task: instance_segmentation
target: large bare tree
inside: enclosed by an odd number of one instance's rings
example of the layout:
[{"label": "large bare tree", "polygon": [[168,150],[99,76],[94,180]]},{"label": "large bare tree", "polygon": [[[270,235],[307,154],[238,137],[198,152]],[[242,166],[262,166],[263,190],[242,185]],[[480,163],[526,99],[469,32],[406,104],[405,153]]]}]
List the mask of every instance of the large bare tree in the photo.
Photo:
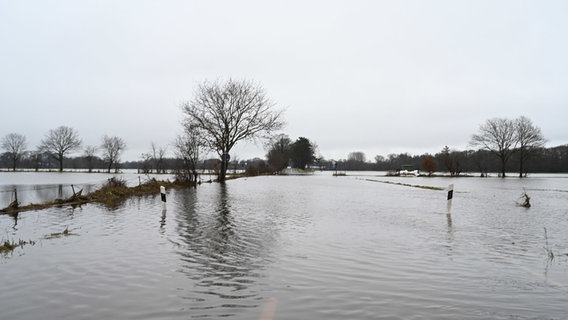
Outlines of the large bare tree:
[{"label": "large bare tree", "polygon": [[3,137],[1,141],[0,146],[4,149],[8,156],[8,157],[12,163],[12,168],[14,172],[18,162],[21,158],[25,151],[27,147],[26,136],[16,133],[10,133]]},{"label": "large bare tree", "polygon": [[118,166],[121,152],[126,148],[126,144],[121,138],[114,136],[109,136],[105,135],[102,139],[101,147],[103,155],[103,160],[108,164],[107,171],[109,174],[114,164],[115,168],[115,172],[118,172]]},{"label": "large bare tree", "polygon": [[534,125],[531,120],[524,116],[522,116],[515,120],[516,133],[516,137],[518,144],[517,154],[519,161],[519,177],[523,177],[524,171],[524,165],[530,156],[534,154],[538,150],[544,147],[546,140],[541,132],[540,128]]},{"label": "large bare tree", "polygon": [[501,175],[504,179],[506,175],[506,165],[515,150],[517,143],[515,121],[503,118],[495,118],[491,119],[488,119],[484,124],[480,125],[478,133],[472,135],[470,143],[472,145],[489,151],[496,155],[499,159],[501,164]]},{"label": "large bare tree", "polygon": [[40,146],[40,150],[48,153],[59,162],[59,171],[63,171],[63,160],[65,155],[70,152],[79,149],[82,143],[77,131],[75,129],[65,126],[61,126],[57,128],[50,130],[41,141]]},{"label": "large bare tree", "polygon": [[254,140],[260,138],[268,138],[270,134],[283,127],[282,116],[282,111],[274,110],[274,103],[267,97],[263,88],[259,85],[249,81],[238,81],[231,79],[224,82],[217,81],[213,82],[206,81],[198,85],[193,100],[183,105],[183,111],[191,123],[195,123],[203,133],[203,138],[207,147],[216,152],[222,159],[218,181],[223,182],[225,180],[230,151],[240,141]]}]

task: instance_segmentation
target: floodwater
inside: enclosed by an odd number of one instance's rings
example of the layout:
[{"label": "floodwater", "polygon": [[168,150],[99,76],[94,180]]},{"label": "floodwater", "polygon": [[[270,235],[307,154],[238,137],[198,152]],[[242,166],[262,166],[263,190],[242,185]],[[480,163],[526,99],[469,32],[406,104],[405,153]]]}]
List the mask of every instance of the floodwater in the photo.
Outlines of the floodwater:
[{"label": "floodwater", "polygon": [[[333,177],[328,171],[310,176],[273,176],[232,180],[224,184],[204,184],[195,189],[167,191],[167,211],[163,212],[159,196],[130,199],[120,207],[111,209],[92,204],[76,208],[67,207],[20,213],[18,217],[0,216],[0,240],[31,241],[0,258],[0,319],[341,319],[565,319],[568,313],[568,217],[568,175],[535,175],[526,179],[386,177],[378,173],[350,173],[344,177]],[[446,213],[447,191],[418,188],[411,185],[447,188],[450,183],[455,184],[450,215]],[[527,209],[516,205],[524,191],[531,197],[532,207]],[[551,260],[545,247],[555,255]]]},{"label": "floodwater", "polygon": [[74,192],[78,192],[82,189],[82,194],[84,195],[96,190],[106,183],[112,177],[122,180],[128,185],[132,186],[143,183],[152,178],[166,179],[174,177],[170,175],[139,174],[134,170],[126,170],[117,174],[111,174],[96,172],[89,173],[84,171],[74,172],[51,172],[43,171],[35,172],[31,171],[17,172],[0,171],[0,209],[6,207],[13,201],[17,199],[20,205],[26,205],[50,202],[56,199],[64,199],[72,196]]}]

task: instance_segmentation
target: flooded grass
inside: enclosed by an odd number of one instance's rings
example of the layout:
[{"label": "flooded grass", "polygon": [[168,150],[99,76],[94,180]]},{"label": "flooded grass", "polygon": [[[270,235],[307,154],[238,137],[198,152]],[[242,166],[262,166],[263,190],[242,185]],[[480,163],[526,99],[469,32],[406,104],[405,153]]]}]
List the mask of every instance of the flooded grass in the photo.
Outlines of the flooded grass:
[{"label": "flooded grass", "polygon": [[0,243],[0,254],[6,254],[11,252],[17,248],[22,247],[29,244],[33,245],[36,243],[33,241],[25,241],[20,239],[18,242],[6,240]]},{"label": "flooded grass", "polygon": [[52,233],[48,235],[45,236],[44,239],[48,239],[46,240],[58,238],[75,235],[79,235],[78,234],[70,232],[67,226],[64,231],[60,232]]},{"label": "flooded grass", "polygon": [[[0,254],[6,255],[6,254],[10,253],[19,247],[22,248],[27,245],[35,245],[36,241],[29,240],[25,241],[21,239],[17,241],[3,240],[0,244]],[[61,232],[52,233],[43,237],[43,239],[47,240],[70,236],[75,235],[79,235],[69,231],[68,226]]]},{"label": "flooded grass", "polygon": [[439,187],[432,186],[418,185],[414,185],[410,184],[400,183],[389,181],[379,180],[365,179],[365,181],[376,182],[382,183],[389,184],[404,186],[424,189],[442,191],[447,189]]},{"label": "flooded grass", "polygon": [[56,206],[65,206],[63,205],[77,206],[89,203],[98,203],[111,208],[120,205],[129,198],[135,196],[141,196],[152,195],[160,193],[160,186],[164,186],[166,189],[179,188],[186,188],[194,186],[186,183],[163,181],[151,179],[147,182],[134,187],[128,187],[126,181],[112,177],[103,187],[87,195],[81,195],[81,191],[66,199],[58,199],[40,204],[31,204],[23,206],[13,205],[0,210],[0,214],[7,214],[12,215],[19,212],[30,211],[35,211],[50,208]]}]

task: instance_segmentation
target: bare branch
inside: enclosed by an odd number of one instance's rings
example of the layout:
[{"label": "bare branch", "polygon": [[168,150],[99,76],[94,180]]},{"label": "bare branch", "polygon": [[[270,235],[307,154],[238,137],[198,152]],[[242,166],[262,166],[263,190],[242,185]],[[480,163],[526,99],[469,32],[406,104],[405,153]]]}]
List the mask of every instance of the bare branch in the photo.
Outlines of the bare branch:
[{"label": "bare branch", "polygon": [[[283,127],[282,112],[273,110],[274,104],[266,95],[264,89],[258,85],[248,81],[237,81],[230,79],[225,82],[203,82],[196,88],[194,99],[182,106],[183,110],[192,124],[198,126],[203,135],[204,145],[217,152],[219,156],[228,155],[230,151],[238,142],[265,138]],[[226,164],[224,164],[219,180],[223,181],[226,170]]]}]

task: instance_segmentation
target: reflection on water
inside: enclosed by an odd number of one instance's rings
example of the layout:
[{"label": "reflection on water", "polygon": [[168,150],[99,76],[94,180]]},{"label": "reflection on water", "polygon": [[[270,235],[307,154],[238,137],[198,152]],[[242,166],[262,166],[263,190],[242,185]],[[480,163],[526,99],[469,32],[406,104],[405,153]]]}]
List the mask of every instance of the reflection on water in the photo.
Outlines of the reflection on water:
[{"label": "reflection on water", "polygon": [[153,178],[164,179],[162,180],[170,179],[171,175],[140,175],[134,170],[125,170],[118,174],[75,172],[45,172],[41,171],[37,172],[0,172],[0,208],[5,208],[10,202],[14,200],[14,190],[17,190],[18,196],[18,201],[23,205],[27,205],[31,203],[38,203],[49,202],[59,198],[67,198],[73,195],[73,191],[77,192],[83,188],[83,195],[87,194],[99,188],[108,181],[108,179],[114,177],[124,181],[131,186],[137,185]]},{"label": "reflection on water", "polygon": [[[8,255],[0,257],[3,289],[0,293],[1,319],[178,319],[209,318],[258,319],[262,313],[273,313],[276,319],[564,319],[568,300],[568,256],[561,255],[568,252],[568,178],[501,179],[389,178],[392,182],[440,187],[456,183],[451,215],[446,213],[446,195],[443,191],[372,182],[371,172],[362,179],[350,176],[338,178],[321,173],[306,177],[283,176],[233,180],[223,184],[206,184],[194,189],[168,191],[167,211],[162,211],[160,196],[134,198],[115,209],[89,204],[78,210],[58,208],[0,217],[0,240],[34,240],[36,245],[18,248]],[[516,205],[515,201],[524,189],[531,197],[532,207],[527,210]],[[72,230],[73,236],[45,237],[67,229]],[[554,260],[548,259],[544,245],[558,254]],[[548,231],[546,245],[544,230]]]},{"label": "reflection on water", "polygon": [[[180,271],[195,282],[195,288],[185,298],[193,302],[190,309],[196,312],[204,312],[203,316],[209,315],[214,307],[217,316],[227,316],[237,314],[241,308],[257,308],[261,298],[255,283],[260,280],[262,270],[268,263],[264,248],[271,243],[262,242],[263,233],[270,230],[259,230],[251,229],[244,219],[253,219],[246,211],[236,211],[232,208],[234,200],[231,196],[231,187],[227,184],[219,184],[211,188],[206,196],[213,201],[204,205],[198,200],[198,193],[191,190],[182,194],[178,201],[179,206],[176,215],[180,244],[177,249],[183,263],[183,267]],[[199,313],[195,313],[194,317],[199,317]]]},{"label": "reflection on water", "polygon": [[0,208],[3,208],[13,201],[17,199],[21,205],[27,205],[33,203],[40,204],[54,201],[56,199],[63,199],[71,197],[75,192],[79,192],[81,189],[83,195],[87,194],[97,189],[97,185],[89,184],[80,184],[76,185],[68,184],[44,184],[42,185],[30,185],[26,186],[18,185],[8,185],[0,186]]}]

